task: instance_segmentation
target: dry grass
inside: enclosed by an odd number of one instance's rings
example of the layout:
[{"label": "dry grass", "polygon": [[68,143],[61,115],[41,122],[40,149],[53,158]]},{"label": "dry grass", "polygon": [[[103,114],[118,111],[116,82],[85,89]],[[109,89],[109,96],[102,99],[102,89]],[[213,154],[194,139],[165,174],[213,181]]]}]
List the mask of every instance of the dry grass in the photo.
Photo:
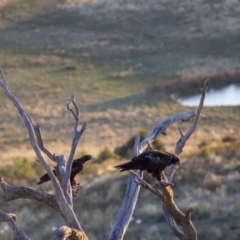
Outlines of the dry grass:
[{"label": "dry grass", "polygon": [[[15,0],[17,1],[1,1],[0,16],[0,65],[7,77],[11,87],[24,108],[42,128],[44,142],[51,152],[68,156],[72,134],[73,118],[64,105],[70,95],[74,92],[81,109],[81,122],[88,121],[88,127],[78,146],[76,157],[88,152],[97,158],[100,151],[106,147],[112,151],[142,130],[149,131],[156,121],[165,119],[171,115],[193,110],[193,108],[180,106],[175,100],[181,89],[187,94],[198,89],[201,79],[211,76],[215,82],[212,86],[239,76],[239,5],[237,1],[194,1],[186,0],[171,2],[163,0],[137,1],[131,0],[55,1]],[[186,210],[190,205],[195,208],[193,216],[200,239],[239,239],[239,160],[240,122],[239,107],[205,107],[197,130],[187,144],[182,155],[182,164],[174,177],[176,200],[180,208]],[[87,163],[82,175],[78,176],[83,188],[75,203],[76,212],[90,239],[106,240],[114,217],[119,208],[125,189],[127,173],[121,175],[112,167],[121,161],[113,158],[97,163]],[[1,167],[25,157],[33,161],[35,156],[30,146],[27,133],[20,116],[1,91],[0,96],[0,131]],[[158,199],[142,189],[134,217],[126,234],[126,239],[175,239],[166,224],[161,212],[161,205]],[[1,209],[17,213],[19,219],[18,225],[34,239],[49,239],[54,228],[63,224],[62,218],[40,204],[24,200],[18,200],[14,202],[1,204]],[[176,123],[167,130],[167,136],[160,136],[167,150],[172,152],[179,135]],[[154,84],[158,91],[165,92],[164,101],[152,92],[144,91]],[[0,229],[3,239],[11,239],[11,231],[1,224]],[[183,132],[187,131],[192,122],[178,123]],[[40,188],[51,191],[52,185],[48,183]],[[183,89],[175,80],[185,80]],[[38,215],[28,214],[37,210]],[[152,179],[145,175],[146,179],[152,183]],[[42,230],[36,231],[40,224]]]},{"label": "dry grass", "polygon": [[[227,239],[238,239],[239,233],[239,209],[238,205],[239,187],[239,165],[237,155],[227,158],[222,154],[212,152],[210,156],[206,158],[183,158],[181,165],[174,177],[174,189],[176,201],[180,209],[184,211],[191,206],[195,208],[192,216],[200,238],[207,238],[210,236],[220,240],[223,235],[227,235]],[[107,238],[112,222],[121,202],[125,190],[126,180],[128,173],[119,173],[111,167],[117,164],[117,160],[109,159],[100,164],[91,163],[85,166],[92,168],[93,174],[88,173],[78,177],[83,187],[78,197],[74,200],[76,212],[82,224],[90,239],[94,239],[102,240]],[[142,188],[139,198],[138,203],[128,230],[126,234],[126,239],[140,239],[141,237],[152,240],[159,239],[175,239],[166,224],[165,220],[161,212],[161,204],[158,198]],[[52,233],[52,228],[63,224],[58,214],[49,212],[44,206],[37,204],[32,204],[33,201],[17,200],[14,209],[11,203],[4,204],[3,207],[11,207],[11,210],[18,214],[19,219],[24,217],[25,221],[19,223],[19,226],[26,230],[25,225],[31,226],[27,231],[32,238],[37,240],[50,237]],[[34,211],[34,208],[41,209],[41,213],[37,216],[25,217],[30,211]],[[154,181],[145,173],[144,177],[152,186]],[[36,226],[41,224],[43,231],[40,232],[36,231]],[[44,185],[40,188],[51,189],[51,185]],[[4,234],[9,234],[11,230],[6,230]]]}]

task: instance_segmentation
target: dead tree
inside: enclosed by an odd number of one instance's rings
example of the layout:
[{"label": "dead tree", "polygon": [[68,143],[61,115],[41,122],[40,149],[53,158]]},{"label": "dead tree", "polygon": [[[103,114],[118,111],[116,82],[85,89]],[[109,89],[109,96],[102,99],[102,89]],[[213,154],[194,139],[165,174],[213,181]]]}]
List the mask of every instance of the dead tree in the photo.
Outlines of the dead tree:
[{"label": "dead tree", "polygon": [[[108,240],[123,239],[125,232],[126,231],[134,209],[139,191],[139,187],[142,186],[160,198],[163,203],[162,209],[166,219],[172,230],[174,235],[178,237],[181,240],[197,240],[197,233],[191,219],[191,213],[194,209],[190,207],[185,214],[180,211],[174,201],[174,197],[171,183],[174,173],[178,167],[178,165],[172,165],[169,171],[165,182],[156,182],[158,189],[154,189],[142,179],[142,173],[138,171],[136,172],[131,171],[132,174],[129,177],[124,200],[122,205],[115,219],[109,238]],[[180,155],[187,141],[195,130],[203,107],[207,86],[207,79],[202,90],[202,96],[197,110],[187,113],[172,116],[161,122],[157,122],[147,137],[139,144],[139,137],[136,137],[133,152],[133,157],[143,152],[151,142],[161,134],[166,135],[166,129],[175,122],[180,121],[186,121],[195,117],[194,123],[187,133],[184,136],[179,128],[181,136],[176,145],[175,154]],[[183,232],[179,229],[178,225],[182,226]],[[136,182],[138,186],[137,186],[132,182]]]},{"label": "dead tree", "polygon": [[[67,108],[73,116],[75,121],[73,126],[74,134],[68,159],[63,155],[57,156],[53,154],[44,146],[39,125],[36,125],[28,113],[26,113],[12,92],[2,72],[0,72],[2,78],[0,85],[9,99],[14,105],[19,112],[24,122],[28,132],[31,145],[37,157],[51,179],[55,192],[53,195],[39,190],[24,186],[18,187],[8,185],[1,175],[0,180],[1,187],[4,192],[4,201],[10,201],[19,198],[24,198],[33,199],[41,202],[60,213],[65,221],[65,225],[56,229],[51,239],[54,240],[62,240],[66,239],[77,240],[88,240],[87,236],[79,222],[74,212],[72,199],[78,192],[80,188],[77,186],[72,188],[69,179],[73,160],[77,145],[87,126],[86,122],[80,127],[79,125],[80,111],[73,94],[67,104]],[[174,201],[171,185],[172,178],[177,166],[172,166],[167,177],[165,182],[157,183],[157,188],[153,188],[142,179],[142,172],[138,171],[129,175],[125,196],[122,204],[116,216],[108,240],[122,240],[127,229],[137,201],[139,191],[141,186],[145,187],[160,198],[163,203],[163,212],[174,234],[180,239],[192,240],[198,238],[193,224],[191,221],[191,214],[192,208],[189,208],[185,215],[179,210]],[[133,148],[133,156],[136,156],[146,150],[148,145],[161,134],[165,134],[168,127],[172,124],[178,121],[186,121],[195,117],[195,121],[192,127],[187,134],[183,135],[180,131],[181,137],[176,146],[176,154],[180,154],[187,140],[195,130],[203,104],[206,90],[206,82],[202,94],[202,98],[198,110],[172,116],[163,121],[157,122],[148,135],[141,143],[139,137],[136,137],[135,144]],[[14,232],[14,239],[25,240],[30,239],[23,231],[19,229],[16,223],[16,215],[11,213],[5,213],[0,210],[0,221],[7,222]],[[56,163],[57,178],[53,173],[46,161],[43,154]],[[182,226],[183,232],[179,229],[178,225]]]}]

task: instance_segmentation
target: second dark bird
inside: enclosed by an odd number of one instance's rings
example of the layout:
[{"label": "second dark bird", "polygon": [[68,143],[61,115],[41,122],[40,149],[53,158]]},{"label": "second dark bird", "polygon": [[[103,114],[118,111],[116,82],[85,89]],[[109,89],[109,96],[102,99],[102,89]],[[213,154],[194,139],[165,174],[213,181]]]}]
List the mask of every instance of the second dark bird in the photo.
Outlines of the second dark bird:
[{"label": "second dark bird", "polygon": [[180,164],[180,160],[178,156],[174,154],[166,152],[156,151],[147,151],[131,159],[131,161],[115,166],[115,168],[119,168],[122,173],[122,171],[133,170],[146,170],[151,176],[155,178],[159,181],[161,180],[161,172],[167,167],[173,164]]},{"label": "second dark bird", "polygon": [[[84,156],[73,161],[72,166],[70,178],[71,186],[74,186],[75,184],[75,182],[74,177],[81,171],[82,171],[84,163],[94,158],[90,155],[84,155]],[[37,183],[39,185],[50,180],[50,178],[48,174],[46,173],[47,174],[43,175]],[[53,172],[55,175],[56,177],[56,172],[54,169]]]}]

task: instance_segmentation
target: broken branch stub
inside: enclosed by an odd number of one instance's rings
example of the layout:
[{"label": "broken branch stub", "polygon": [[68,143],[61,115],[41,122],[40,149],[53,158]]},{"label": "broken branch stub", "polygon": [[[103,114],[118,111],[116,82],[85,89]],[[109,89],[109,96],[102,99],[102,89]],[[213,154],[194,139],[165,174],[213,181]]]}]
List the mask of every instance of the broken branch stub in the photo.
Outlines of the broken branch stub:
[{"label": "broken branch stub", "polygon": [[87,240],[86,236],[81,232],[75,229],[71,228],[67,226],[63,226],[58,228],[54,231],[54,233],[51,239],[52,240],[67,240],[65,239],[74,240]]},{"label": "broken branch stub", "polygon": [[4,212],[0,210],[0,222],[3,222],[1,221],[8,223],[8,224],[11,228],[14,234],[14,239],[23,240],[30,240],[30,238],[21,230],[20,230],[16,224],[16,215],[10,213],[10,214]]}]

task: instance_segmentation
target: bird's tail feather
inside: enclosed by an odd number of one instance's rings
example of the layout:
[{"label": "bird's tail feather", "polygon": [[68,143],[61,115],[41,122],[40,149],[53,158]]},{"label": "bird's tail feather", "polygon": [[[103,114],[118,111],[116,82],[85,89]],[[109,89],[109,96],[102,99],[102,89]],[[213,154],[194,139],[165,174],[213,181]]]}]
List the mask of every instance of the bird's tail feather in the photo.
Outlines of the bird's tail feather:
[{"label": "bird's tail feather", "polygon": [[39,181],[35,184],[39,185],[43,183],[45,181],[41,180]]},{"label": "bird's tail feather", "polygon": [[127,163],[126,163],[115,166],[115,168],[120,168],[121,169],[120,172],[130,170],[134,170],[135,168],[136,170],[135,165],[133,162],[129,162]]}]

